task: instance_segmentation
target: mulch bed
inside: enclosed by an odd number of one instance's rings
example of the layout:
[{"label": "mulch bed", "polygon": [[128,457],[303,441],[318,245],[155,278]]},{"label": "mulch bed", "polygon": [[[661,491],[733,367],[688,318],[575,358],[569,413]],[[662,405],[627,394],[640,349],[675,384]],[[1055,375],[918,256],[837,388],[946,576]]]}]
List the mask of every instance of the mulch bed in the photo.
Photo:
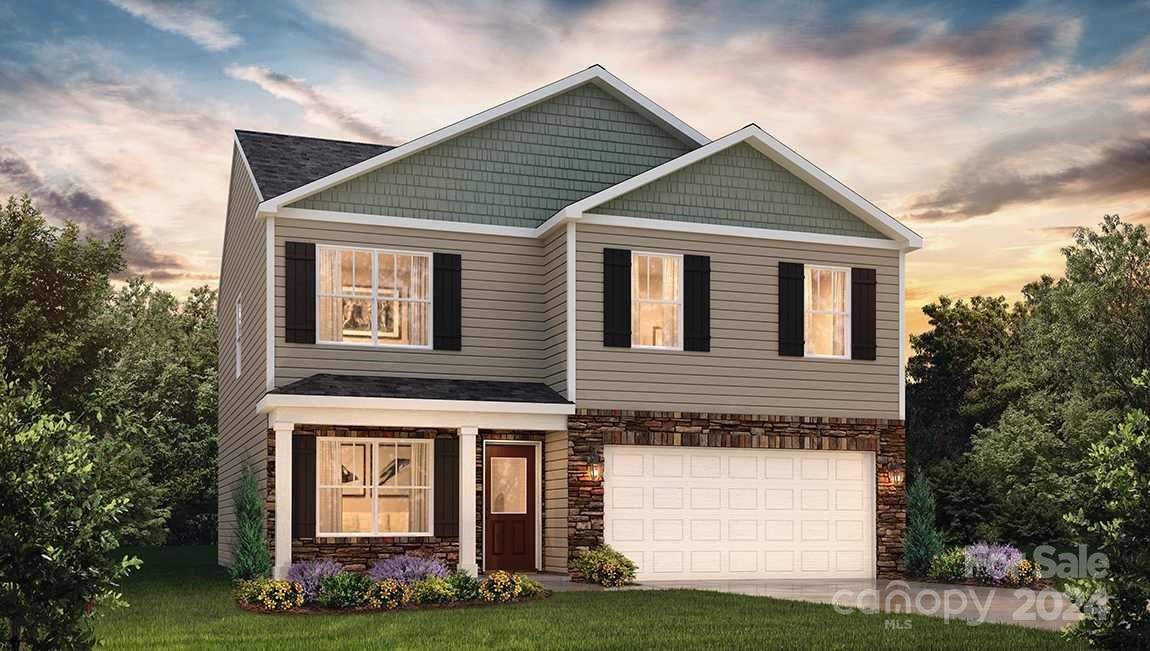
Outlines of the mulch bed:
[{"label": "mulch bed", "polygon": [[1012,586],[1004,584],[998,584],[982,582],[972,578],[968,578],[957,581],[950,581],[934,578],[916,578],[910,580],[919,581],[927,581],[949,585],[962,585],[966,586],[1011,589],[1030,589],[1037,592],[1056,587],[1052,581],[1042,579],[1031,585],[1020,585]]},{"label": "mulch bed", "polygon": [[502,602],[491,602],[480,600],[461,602],[410,605],[392,610],[368,608],[340,608],[311,605],[300,606],[287,610],[273,610],[254,605],[236,602],[236,606],[242,610],[252,613],[274,615],[327,615],[336,614],[349,615],[407,611],[493,607],[521,603],[526,603],[548,598],[554,593],[548,591],[544,591],[537,596],[529,598]]}]

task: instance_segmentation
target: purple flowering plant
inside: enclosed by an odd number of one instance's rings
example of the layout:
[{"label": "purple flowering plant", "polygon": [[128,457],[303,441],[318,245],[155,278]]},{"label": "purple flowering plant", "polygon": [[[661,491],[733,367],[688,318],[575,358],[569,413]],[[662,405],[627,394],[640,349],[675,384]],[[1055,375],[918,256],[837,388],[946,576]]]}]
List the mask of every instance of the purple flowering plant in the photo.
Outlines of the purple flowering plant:
[{"label": "purple flowering plant", "polygon": [[314,601],[319,594],[321,579],[339,574],[343,571],[343,565],[329,558],[293,563],[288,569],[288,580],[298,582],[302,585],[305,601]]},{"label": "purple flowering plant", "polygon": [[407,554],[375,562],[367,574],[377,581],[381,581],[389,579],[408,584],[423,580],[429,577],[445,578],[448,574],[447,566],[439,559]]},{"label": "purple flowering plant", "polygon": [[1024,557],[1021,551],[1014,547],[1007,545],[998,545],[982,542],[965,547],[967,561],[967,575],[979,580],[996,584],[1001,584],[1005,582],[1011,572],[1015,570]]}]

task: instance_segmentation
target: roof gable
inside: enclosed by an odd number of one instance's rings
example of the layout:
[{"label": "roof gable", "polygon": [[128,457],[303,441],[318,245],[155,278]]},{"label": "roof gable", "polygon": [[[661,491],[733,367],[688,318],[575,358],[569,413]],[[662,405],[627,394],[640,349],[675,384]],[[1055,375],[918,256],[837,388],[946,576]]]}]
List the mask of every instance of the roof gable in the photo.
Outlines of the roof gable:
[{"label": "roof gable", "polygon": [[537,227],[565,206],[682,155],[695,146],[590,81],[533,105],[287,205],[297,208],[522,227]]}]

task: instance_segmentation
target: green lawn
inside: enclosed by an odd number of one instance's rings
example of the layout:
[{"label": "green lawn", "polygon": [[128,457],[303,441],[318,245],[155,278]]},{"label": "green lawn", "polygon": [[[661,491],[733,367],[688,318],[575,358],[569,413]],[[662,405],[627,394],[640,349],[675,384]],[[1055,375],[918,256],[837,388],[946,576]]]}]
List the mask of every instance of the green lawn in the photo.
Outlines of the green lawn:
[{"label": "green lawn", "polygon": [[215,566],[215,548],[183,547],[139,551],[146,564],[123,587],[131,607],[97,620],[97,636],[111,648],[167,648],[322,649],[345,648],[473,648],[477,647],[571,649],[636,648],[879,648],[883,649],[940,648],[1069,648],[1057,634],[1003,625],[972,626],[915,616],[908,631],[888,627],[886,615],[841,615],[826,606],[762,598],[693,591],[561,593],[543,601],[507,606],[409,612],[335,615],[268,615],[248,613],[235,607],[229,597],[229,582],[224,572]]}]

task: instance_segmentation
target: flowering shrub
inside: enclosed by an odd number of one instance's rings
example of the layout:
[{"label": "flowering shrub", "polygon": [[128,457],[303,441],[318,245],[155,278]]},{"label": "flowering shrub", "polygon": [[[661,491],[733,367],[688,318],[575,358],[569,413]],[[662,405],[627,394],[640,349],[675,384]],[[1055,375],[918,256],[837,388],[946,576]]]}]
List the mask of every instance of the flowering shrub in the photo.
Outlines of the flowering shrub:
[{"label": "flowering shrub", "polygon": [[1028,559],[1023,558],[1014,568],[1009,571],[1005,582],[1011,586],[1019,586],[1026,587],[1035,585],[1040,580],[1041,576],[1036,565]]},{"label": "flowering shrub", "polygon": [[480,593],[483,599],[489,602],[505,602],[513,600],[521,594],[522,588],[521,577],[504,571],[495,571],[486,575],[480,586]]},{"label": "flowering shrub", "polygon": [[447,569],[443,562],[438,559],[412,555],[408,554],[389,558],[375,563],[368,572],[369,576],[377,581],[381,581],[390,579],[403,583],[412,583],[431,577],[446,578],[448,574]]},{"label": "flowering shrub", "polygon": [[1017,549],[1008,545],[993,545],[985,543],[980,543],[965,547],[967,559],[967,574],[982,582],[1001,584],[1005,582],[1010,572],[1016,568],[1023,559],[1023,554]]},{"label": "flowering shrub", "polygon": [[573,562],[574,568],[581,573],[589,580],[608,587],[616,587],[624,585],[633,581],[637,569],[634,563],[629,559],[609,546],[605,545],[597,548],[581,552]]},{"label": "flowering shrub", "polygon": [[450,583],[445,579],[433,576],[411,584],[412,596],[415,602],[420,604],[439,603],[447,603],[456,600],[455,592]]},{"label": "flowering shrub", "polygon": [[448,576],[447,581],[450,585],[453,591],[454,596],[457,601],[472,601],[480,599],[480,580],[466,571],[458,570]]},{"label": "flowering shrub", "polygon": [[407,605],[412,599],[412,589],[409,585],[390,579],[372,583],[365,594],[366,603],[370,608],[393,610]]},{"label": "flowering shrub", "polygon": [[242,603],[276,611],[285,611],[304,604],[304,595],[302,586],[299,582],[264,578],[257,578],[249,580],[237,582],[235,593],[236,600]]},{"label": "flowering shrub", "polygon": [[355,608],[363,606],[368,598],[368,591],[373,587],[373,581],[367,576],[353,572],[342,572],[342,573],[326,577],[320,580],[320,587],[317,599],[323,606],[343,608]]},{"label": "flowering shrub", "polygon": [[343,568],[341,564],[331,559],[320,559],[316,560],[293,563],[288,570],[288,580],[299,582],[303,588],[305,600],[309,602],[316,600],[319,593],[321,579],[342,573]]},{"label": "flowering shrub", "polygon": [[944,550],[935,556],[932,560],[928,574],[930,578],[943,581],[960,581],[966,576],[967,558],[966,550],[962,547],[953,547]]}]

